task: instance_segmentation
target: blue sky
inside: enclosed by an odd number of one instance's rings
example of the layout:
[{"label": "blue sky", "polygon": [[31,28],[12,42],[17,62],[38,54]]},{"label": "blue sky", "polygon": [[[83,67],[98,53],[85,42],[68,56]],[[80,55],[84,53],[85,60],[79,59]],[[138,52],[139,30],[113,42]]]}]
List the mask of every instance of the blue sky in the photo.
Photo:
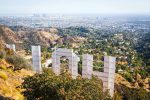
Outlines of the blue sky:
[{"label": "blue sky", "polygon": [[150,0],[0,0],[0,14],[23,14],[42,13],[46,13],[50,14],[52,13],[65,14],[77,14],[79,13],[84,14],[88,13],[99,14],[150,14]]}]

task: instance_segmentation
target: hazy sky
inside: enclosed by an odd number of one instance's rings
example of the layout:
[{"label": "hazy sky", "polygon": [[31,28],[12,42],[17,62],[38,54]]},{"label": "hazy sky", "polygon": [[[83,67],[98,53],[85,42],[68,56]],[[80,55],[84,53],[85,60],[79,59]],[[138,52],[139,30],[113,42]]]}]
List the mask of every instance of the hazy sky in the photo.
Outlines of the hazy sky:
[{"label": "hazy sky", "polygon": [[22,14],[41,13],[45,13],[52,14],[50,13],[67,14],[65,13],[74,14],[81,13],[85,14],[87,13],[110,14],[150,14],[150,0],[0,0],[0,14]]}]

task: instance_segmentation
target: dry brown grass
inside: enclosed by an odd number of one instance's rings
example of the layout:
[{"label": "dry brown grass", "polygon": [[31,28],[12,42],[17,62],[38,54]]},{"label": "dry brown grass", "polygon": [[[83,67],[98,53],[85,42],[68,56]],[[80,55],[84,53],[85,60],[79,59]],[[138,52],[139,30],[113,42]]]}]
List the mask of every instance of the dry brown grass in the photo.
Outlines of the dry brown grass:
[{"label": "dry brown grass", "polygon": [[23,78],[29,75],[30,75],[30,76],[34,74],[33,72],[28,70],[22,69],[23,70],[13,71],[12,69],[8,68],[7,63],[4,61],[3,60],[0,64],[0,95],[4,97],[8,97],[13,99],[14,100],[24,100],[24,96],[21,93],[23,90],[20,88],[17,87],[20,86],[23,80],[21,79]]}]

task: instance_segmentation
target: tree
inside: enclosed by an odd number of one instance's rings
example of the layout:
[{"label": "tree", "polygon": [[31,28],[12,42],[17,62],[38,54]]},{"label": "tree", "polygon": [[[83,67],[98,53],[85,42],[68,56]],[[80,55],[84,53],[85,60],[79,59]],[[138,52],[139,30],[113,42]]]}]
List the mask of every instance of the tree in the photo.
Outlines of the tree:
[{"label": "tree", "polygon": [[78,100],[110,100],[110,97],[107,92],[104,93],[102,89],[102,82],[98,78],[94,77],[91,79],[84,79],[81,77],[80,76],[75,79],[72,79],[71,75],[68,73],[64,73],[58,76],[55,75],[52,71],[48,69],[44,69],[44,72],[41,74],[35,74],[34,76],[30,76],[24,79],[22,86],[25,90],[23,93],[25,97],[29,100],[37,99],[40,100],[71,100],[69,99]]},{"label": "tree", "polygon": [[150,93],[143,89],[142,88],[138,89],[126,87],[125,85],[121,85],[119,86],[115,86],[118,88],[116,90],[119,94],[120,95],[122,96],[122,100],[149,100],[150,96]]},{"label": "tree", "polygon": [[14,70],[19,70],[24,68],[27,69],[31,69],[31,65],[30,64],[26,62],[26,60],[18,55],[7,55],[9,56],[5,56],[7,57],[5,58],[7,62],[13,65],[14,65]]}]

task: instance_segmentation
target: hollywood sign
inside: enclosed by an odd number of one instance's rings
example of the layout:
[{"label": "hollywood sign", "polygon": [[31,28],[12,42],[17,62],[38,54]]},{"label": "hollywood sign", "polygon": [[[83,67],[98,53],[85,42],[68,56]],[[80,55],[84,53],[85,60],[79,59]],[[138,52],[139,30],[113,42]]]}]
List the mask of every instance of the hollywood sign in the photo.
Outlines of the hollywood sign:
[{"label": "hollywood sign", "polygon": [[[103,89],[105,90],[109,90],[110,95],[113,96],[114,92],[114,86],[115,72],[116,66],[115,68],[116,58],[114,57],[108,56],[104,56],[104,72],[93,71],[93,55],[87,54],[83,54],[82,57],[82,77],[85,78],[91,79],[92,75],[94,75],[101,79],[103,83]],[[60,74],[60,67],[61,61],[60,63],[60,58],[65,56],[69,61],[69,71],[71,74],[73,79],[75,79],[78,75],[78,63],[80,60],[80,59],[73,51],[73,49],[59,48],[56,48],[52,54],[52,69],[55,74],[58,75]],[[32,54],[33,68],[36,72],[40,73],[42,72],[41,65],[41,50],[40,46],[32,46]]]},{"label": "hollywood sign", "polygon": [[[109,90],[110,95],[113,96],[114,92],[114,86],[115,72],[116,66],[115,68],[116,58],[114,57],[108,56],[104,56],[104,72],[93,71],[93,55],[87,54],[83,54],[82,57],[82,77],[85,78],[91,79],[92,77],[92,75],[94,75],[101,79],[103,83],[103,87],[104,91],[107,90]],[[71,72],[72,78],[75,79],[78,75],[78,63],[80,60],[80,59],[73,51],[73,49],[59,48],[56,48],[52,54],[52,69],[55,74],[58,75],[60,74],[60,67],[61,61],[60,63],[60,58],[64,56],[69,60],[69,72]],[[33,70],[37,72],[38,73],[42,73],[41,62],[41,47],[39,46],[32,46],[32,54]],[[7,47],[14,50],[15,52],[15,46],[13,45],[7,45]]]}]

